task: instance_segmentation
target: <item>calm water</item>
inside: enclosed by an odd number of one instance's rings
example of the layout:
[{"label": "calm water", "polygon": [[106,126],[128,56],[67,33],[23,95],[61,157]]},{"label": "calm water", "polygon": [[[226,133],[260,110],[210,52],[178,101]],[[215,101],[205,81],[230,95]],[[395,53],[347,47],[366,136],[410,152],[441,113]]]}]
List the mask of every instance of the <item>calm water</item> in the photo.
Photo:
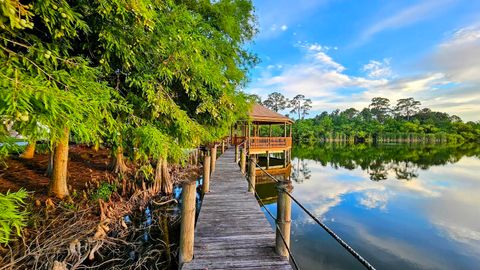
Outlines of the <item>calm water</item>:
[{"label": "calm water", "polygon": [[[355,145],[351,146],[331,145],[319,145],[294,148],[292,166],[293,193],[302,203],[368,260],[378,269],[480,269],[480,150],[478,145],[464,145],[459,147],[382,145],[378,146]],[[359,263],[292,202],[292,249],[301,269],[364,269]],[[272,213],[277,213],[273,191],[273,184],[262,184],[257,187]]]}]

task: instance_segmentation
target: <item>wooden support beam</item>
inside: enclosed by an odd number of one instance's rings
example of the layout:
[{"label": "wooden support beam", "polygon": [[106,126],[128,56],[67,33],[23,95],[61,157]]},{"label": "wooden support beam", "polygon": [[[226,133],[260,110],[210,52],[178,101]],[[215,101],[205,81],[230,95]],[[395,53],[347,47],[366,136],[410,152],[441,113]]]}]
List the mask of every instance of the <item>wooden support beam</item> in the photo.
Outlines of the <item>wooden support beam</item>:
[{"label": "wooden support beam", "polygon": [[235,154],[234,159],[235,157],[235,163],[237,163],[239,159],[239,145],[235,145]]},{"label": "wooden support beam", "polygon": [[291,216],[291,198],[285,193],[291,191],[293,186],[288,182],[282,182],[277,185],[278,194],[277,205],[277,217],[276,222],[278,226],[276,229],[276,242],[275,249],[276,253],[281,256],[288,257],[289,255],[288,250],[290,247]]},{"label": "wooden support beam", "polygon": [[266,160],[267,158],[266,169],[268,170],[270,167],[270,155],[269,151],[266,151]]},{"label": "wooden support beam", "polygon": [[204,157],[203,168],[203,183],[202,190],[204,194],[208,192],[209,192],[210,173],[211,164],[211,158],[210,156],[206,156]]},{"label": "wooden support beam", "polygon": [[196,181],[185,183],[182,186],[182,204],[181,219],[180,238],[179,261],[180,266],[187,262],[189,262],[193,259],[194,237],[195,214],[196,200]]},{"label": "wooden support beam", "polygon": [[248,179],[250,183],[248,189],[248,191],[254,193],[255,191],[255,183],[256,181],[255,176],[256,166],[255,161],[256,163],[256,158],[254,154],[250,155],[249,164],[249,175]]},{"label": "wooden support beam", "polygon": [[246,150],[247,149],[243,148],[242,147],[241,152],[240,166],[242,174],[246,174]]},{"label": "wooden support beam", "polygon": [[214,145],[211,149],[211,172],[212,174],[215,170],[217,155],[217,146],[215,143]]}]

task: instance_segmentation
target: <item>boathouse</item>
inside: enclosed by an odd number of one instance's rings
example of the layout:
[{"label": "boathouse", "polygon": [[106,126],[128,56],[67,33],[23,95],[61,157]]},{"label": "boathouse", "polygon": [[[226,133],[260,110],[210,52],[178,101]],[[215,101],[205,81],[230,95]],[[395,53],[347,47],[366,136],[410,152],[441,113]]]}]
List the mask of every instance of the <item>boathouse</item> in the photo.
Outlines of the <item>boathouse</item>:
[{"label": "boathouse", "polygon": [[293,121],[289,118],[283,115],[258,104],[254,104],[249,114],[249,118],[239,122],[232,128],[231,137],[231,143],[245,149],[250,155],[254,154],[259,156],[260,163],[268,169],[279,168],[285,168],[290,164],[290,160],[292,144],[292,127]]}]

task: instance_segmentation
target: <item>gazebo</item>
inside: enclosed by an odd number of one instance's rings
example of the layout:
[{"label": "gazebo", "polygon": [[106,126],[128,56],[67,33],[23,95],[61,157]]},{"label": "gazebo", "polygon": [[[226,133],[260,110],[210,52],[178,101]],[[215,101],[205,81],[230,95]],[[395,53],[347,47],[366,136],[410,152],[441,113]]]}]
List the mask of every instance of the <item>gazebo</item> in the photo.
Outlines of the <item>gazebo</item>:
[{"label": "gazebo", "polygon": [[240,121],[232,128],[231,137],[231,141],[234,145],[238,145],[247,150],[249,155],[266,154],[267,170],[270,166],[270,154],[275,153],[283,153],[283,162],[282,167],[286,167],[290,162],[290,155],[292,144],[292,125],[293,121],[289,118],[279,113],[273,111],[259,104],[255,104],[250,111],[248,120]]}]

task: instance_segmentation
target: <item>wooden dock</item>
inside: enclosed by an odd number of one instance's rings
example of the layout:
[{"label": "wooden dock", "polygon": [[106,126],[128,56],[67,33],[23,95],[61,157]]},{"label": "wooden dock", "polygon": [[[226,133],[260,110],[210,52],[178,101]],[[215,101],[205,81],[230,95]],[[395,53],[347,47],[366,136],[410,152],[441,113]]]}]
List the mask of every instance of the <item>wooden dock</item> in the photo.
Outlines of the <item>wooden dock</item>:
[{"label": "wooden dock", "polygon": [[194,251],[194,260],[184,265],[182,269],[292,269],[287,258],[277,255],[274,250],[275,244],[275,233],[266,218],[253,194],[247,192],[248,184],[239,167],[234,161],[234,150],[230,147],[217,161],[216,168],[210,179],[210,192],[204,196],[195,230]]}]

